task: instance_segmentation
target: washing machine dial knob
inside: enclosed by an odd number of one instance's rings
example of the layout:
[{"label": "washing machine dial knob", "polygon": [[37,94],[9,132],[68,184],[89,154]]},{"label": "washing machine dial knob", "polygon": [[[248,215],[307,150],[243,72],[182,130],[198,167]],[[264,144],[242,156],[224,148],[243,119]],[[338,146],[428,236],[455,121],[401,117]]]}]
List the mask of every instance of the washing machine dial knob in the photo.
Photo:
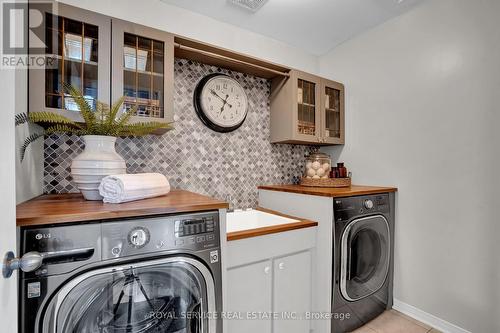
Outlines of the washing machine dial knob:
[{"label": "washing machine dial knob", "polygon": [[368,199],[364,201],[364,207],[367,209],[372,209],[374,206],[374,204],[372,200]]},{"label": "washing machine dial knob", "polygon": [[128,236],[130,245],[131,245],[136,248],[141,248],[143,247],[149,242],[150,238],[149,232],[146,228],[140,227],[138,227],[131,230]]}]

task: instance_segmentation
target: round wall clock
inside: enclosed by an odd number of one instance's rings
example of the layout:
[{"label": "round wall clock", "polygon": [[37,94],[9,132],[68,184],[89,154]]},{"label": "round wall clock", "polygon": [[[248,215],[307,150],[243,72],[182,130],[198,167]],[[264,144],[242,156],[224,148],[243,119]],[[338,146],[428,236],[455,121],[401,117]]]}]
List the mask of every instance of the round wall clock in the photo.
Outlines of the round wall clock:
[{"label": "round wall clock", "polygon": [[197,85],[194,94],[194,105],[196,113],[202,122],[208,127],[215,131],[222,132],[230,132],[235,130],[241,126],[245,120],[248,109],[248,101],[247,96],[243,88],[235,79],[223,74],[216,73],[205,76]]}]

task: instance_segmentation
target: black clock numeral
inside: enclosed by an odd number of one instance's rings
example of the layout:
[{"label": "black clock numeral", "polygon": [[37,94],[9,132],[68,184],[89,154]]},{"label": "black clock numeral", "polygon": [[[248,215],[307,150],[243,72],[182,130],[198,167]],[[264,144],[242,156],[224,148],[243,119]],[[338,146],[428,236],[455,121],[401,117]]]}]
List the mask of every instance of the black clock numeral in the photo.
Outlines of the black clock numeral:
[{"label": "black clock numeral", "polygon": [[221,88],[222,87],[218,84],[217,86],[216,84],[216,90],[220,90]]},{"label": "black clock numeral", "polygon": [[223,86],[224,89],[227,89],[228,85],[227,87],[227,83],[224,83]]}]

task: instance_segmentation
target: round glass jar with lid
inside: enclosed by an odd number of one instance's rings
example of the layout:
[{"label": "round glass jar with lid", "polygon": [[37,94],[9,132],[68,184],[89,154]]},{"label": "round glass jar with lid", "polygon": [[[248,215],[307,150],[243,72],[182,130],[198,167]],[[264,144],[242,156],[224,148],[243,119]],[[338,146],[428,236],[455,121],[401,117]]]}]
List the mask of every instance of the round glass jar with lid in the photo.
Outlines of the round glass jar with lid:
[{"label": "round glass jar with lid", "polygon": [[309,155],[306,159],[305,169],[305,173],[304,177],[312,179],[326,179],[330,177],[331,163],[331,159],[329,155],[322,153],[317,152]]}]

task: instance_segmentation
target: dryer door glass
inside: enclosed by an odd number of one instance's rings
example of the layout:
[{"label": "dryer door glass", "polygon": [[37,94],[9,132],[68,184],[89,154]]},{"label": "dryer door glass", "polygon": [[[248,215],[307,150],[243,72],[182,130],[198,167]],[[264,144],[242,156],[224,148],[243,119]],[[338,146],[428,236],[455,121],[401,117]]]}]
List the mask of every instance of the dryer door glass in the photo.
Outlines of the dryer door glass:
[{"label": "dryer door glass", "polygon": [[354,301],[368,296],[379,290],[383,285],[385,281],[389,270],[390,248],[390,239],[389,226],[387,220],[381,215],[367,217],[354,220],[347,226],[342,237],[341,268],[341,290],[343,297],[350,301]]},{"label": "dryer door glass", "polygon": [[145,266],[131,265],[88,273],[69,282],[59,293],[49,308],[49,317],[44,332],[73,333],[112,333],[194,333],[209,332],[207,322],[201,314],[209,311],[208,297],[214,297],[207,287],[206,277],[195,265],[183,260]]}]

